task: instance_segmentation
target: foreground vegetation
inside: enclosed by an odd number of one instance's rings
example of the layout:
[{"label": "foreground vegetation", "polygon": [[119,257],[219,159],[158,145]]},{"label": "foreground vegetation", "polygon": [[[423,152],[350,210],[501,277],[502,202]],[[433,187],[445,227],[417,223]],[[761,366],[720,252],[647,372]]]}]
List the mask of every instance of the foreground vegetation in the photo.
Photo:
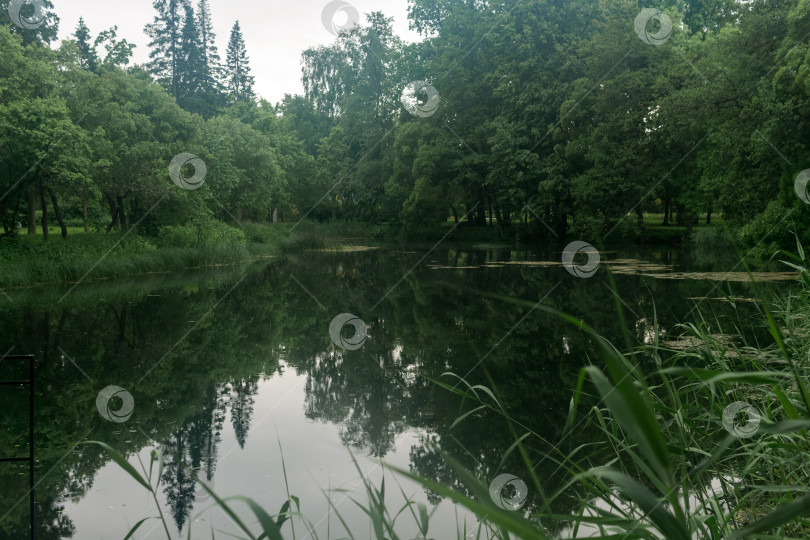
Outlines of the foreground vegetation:
[{"label": "foreground vegetation", "polygon": [[[465,492],[407,470],[390,469],[473,512],[481,521],[476,531],[459,528],[459,538],[547,538],[561,535],[600,538],[715,538],[806,538],[810,532],[810,495],[807,488],[810,474],[810,390],[810,335],[804,330],[810,317],[810,281],[805,256],[800,246],[798,255],[783,253],[789,265],[801,270],[802,281],[783,295],[762,302],[760,325],[768,330],[771,342],[741,343],[723,337],[719,321],[698,317],[698,323],[680,325],[682,347],[661,339],[663,334],[656,324],[648,342],[634,345],[628,333],[623,344],[611,344],[579,319],[541,306],[592,338],[600,354],[580,372],[562,438],[570,438],[582,430],[594,430],[601,435],[564,452],[559,440],[547,440],[521,423],[500,401],[498,388],[472,384],[449,372],[432,381],[436,387],[464,398],[456,426],[484,409],[498,415],[509,425],[515,440],[501,463],[516,455],[525,466],[525,471],[510,470],[525,481],[532,493],[530,505],[513,512],[495,504],[487,483],[444,450],[437,449],[462,482]],[[288,491],[284,505],[275,514],[242,497],[219,498],[207,485],[203,487],[249,538],[293,538],[312,532],[306,504]],[[386,506],[384,483],[378,486],[364,479],[365,502],[357,501],[365,510],[376,539],[397,538],[401,520],[413,520],[420,532],[419,538],[430,538],[430,514],[425,506],[409,499],[401,509]],[[105,446],[107,453],[154,495],[160,476],[152,473],[163,457],[153,453],[154,462],[138,473],[117,451]],[[752,430],[750,413],[724,418],[728,407],[744,401],[758,413]],[[538,477],[535,471],[542,461],[551,461],[564,482]],[[246,504],[260,525],[237,518],[237,507]],[[573,497],[577,500],[571,513],[559,514],[557,502]],[[351,530],[333,506],[347,537],[363,536],[364,532]],[[303,523],[305,532],[291,528],[293,522]],[[617,299],[617,312],[622,319],[623,309]],[[526,307],[532,303],[509,300]],[[509,499],[515,492],[500,494]]]}]

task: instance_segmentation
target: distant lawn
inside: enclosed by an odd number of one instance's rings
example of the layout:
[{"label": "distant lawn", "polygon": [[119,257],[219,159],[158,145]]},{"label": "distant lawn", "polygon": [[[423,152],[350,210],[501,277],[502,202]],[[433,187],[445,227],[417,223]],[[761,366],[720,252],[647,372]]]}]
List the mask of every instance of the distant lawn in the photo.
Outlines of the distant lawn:
[{"label": "distant lawn", "polygon": [[[660,226],[663,221],[664,213],[644,213],[644,220],[645,226],[653,227],[656,226]],[[693,226],[695,228],[701,226],[706,227],[706,213],[699,215]],[[716,214],[712,214],[711,223],[709,226],[721,225],[723,222],[721,215]],[[677,225],[670,219],[670,224],[664,227],[680,227],[685,229],[685,225]]]},{"label": "distant lawn", "polygon": [[[86,234],[83,226],[67,226],[68,236],[71,236],[75,234]],[[22,237],[29,236],[42,237],[42,229],[38,222],[37,227],[37,231],[35,235],[29,235],[27,232],[27,228],[24,224],[22,229],[18,235]],[[61,229],[58,225],[54,226],[49,225],[48,229],[49,233],[49,237],[57,236],[61,237]],[[89,233],[93,233],[92,228]]]},{"label": "distant lawn", "polygon": [[[678,244],[686,241],[685,234],[687,228],[685,224],[678,224],[672,221],[667,225],[662,225],[664,214],[660,213],[644,213],[644,242],[650,244]],[[454,239],[457,235],[465,240],[480,241],[488,241],[493,240],[508,241],[514,234],[506,232],[506,238],[498,238],[497,220],[493,219],[491,223],[488,218],[485,225],[474,225],[465,221],[463,229],[452,235]],[[412,236],[416,238],[426,238],[445,233],[456,224],[454,219],[450,217],[437,228],[422,227],[412,232]],[[699,215],[692,227],[693,232],[715,228],[723,228],[724,221],[720,215],[712,214],[711,225],[706,225],[706,213]],[[522,221],[515,220],[512,225],[513,229],[520,229],[524,226]],[[635,223],[636,217],[628,215],[625,221]],[[626,241],[633,242],[633,237]],[[571,218],[568,225],[572,225]]]}]

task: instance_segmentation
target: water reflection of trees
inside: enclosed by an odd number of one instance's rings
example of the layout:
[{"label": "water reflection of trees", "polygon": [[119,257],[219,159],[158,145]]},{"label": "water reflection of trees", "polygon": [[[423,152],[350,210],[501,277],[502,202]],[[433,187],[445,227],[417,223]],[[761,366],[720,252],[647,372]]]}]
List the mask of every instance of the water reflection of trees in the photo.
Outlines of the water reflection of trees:
[{"label": "water reflection of trees", "polygon": [[[45,502],[67,492],[81,498],[107,457],[91,446],[60,461],[66,451],[87,433],[129,454],[160,440],[166,454],[165,490],[176,525],[181,529],[193,509],[195,488],[187,467],[209,481],[214,479],[221,432],[229,414],[239,447],[247,446],[260,374],[274,374],[281,359],[306,377],[304,412],[309,419],[339,424],[342,443],[371,455],[385,458],[407,427],[420,428],[427,436],[409,452],[413,471],[461,490],[465,489],[431,441],[487,480],[506,470],[518,475],[525,467],[515,453],[501,463],[515,436],[531,430],[547,441],[559,441],[577,371],[587,363],[593,348],[588,337],[539,309],[524,317],[532,305],[554,288],[544,304],[581,318],[606,336],[620,343],[620,325],[612,295],[598,275],[590,280],[574,279],[561,268],[487,268],[491,262],[526,258],[522,253],[454,250],[437,251],[413,272],[408,273],[421,255],[375,253],[322,255],[314,265],[305,255],[270,264],[254,272],[207,316],[208,312],[236,281],[205,279],[167,289],[130,287],[100,298],[83,292],[58,309],[46,301],[20,302],[0,313],[5,328],[0,349],[37,352],[39,389],[36,412],[39,475],[53,468],[36,491],[43,523],[69,537],[72,524]],[[616,277],[633,340],[643,342],[655,307],[663,324],[676,321],[692,307],[683,299],[706,293],[706,284],[648,280],[632,276]],[[95,415],[94,400],[100,385],[136,382],[168,352],[173,351],[132,391],[136,401],[135,430],[122,436],[120,428]],[[492,386],[514,424],[490,411],[475,413],[451,428],[455,419],[475,405],[431,383],[448,371],[467,376],[470,383]],[[367,322],[370,337],[358,351],[343,351],[332,344],[327,331],[330,318],[341,312],[353,312]],[[551,492],[563,477],[555,459],[545,459],[536,470]],[[27,521],[27,509],[21,503],[0,526],[1,534],[18,533]],[[589,433],[576,431],[555,450],[565,453],[589,440]],[[22,425],[15,419],[0,440],[7,448]],[[9,406],[8,417],[26,419],[25,401]],[[16,475],[0,468],[0,484],[12,487],[20,483]],[[537,444],[531,458],[538,460],[553,449]],[[92,382],[64,358],[63,350],[80,365]],[[293,274],[326,309],[322,308],[288,275]],[[15,496],[6,494],[0,500],[10,508]],[[474,269],[433,268],[429,266],[478,266]],[[195,323],[195,328],[181,344],[176,341]],[[526,300],[529,304],[514,304],[509,298]]]},{"label": "water reflection of trees", "polygon": [[192,475],[192,470],[201,478],[211,481],[215,475],[219,444],[229,396],[225,385],[216,385],[212,383],[205,388],[204,399],[200,411],[184,421],[183,426],[162,442],[164,465],[162,480],[165,486],[164,493],[171,510],[171,514],[179,531],[181,531],[194,505],[196,490],[195,480]]}]

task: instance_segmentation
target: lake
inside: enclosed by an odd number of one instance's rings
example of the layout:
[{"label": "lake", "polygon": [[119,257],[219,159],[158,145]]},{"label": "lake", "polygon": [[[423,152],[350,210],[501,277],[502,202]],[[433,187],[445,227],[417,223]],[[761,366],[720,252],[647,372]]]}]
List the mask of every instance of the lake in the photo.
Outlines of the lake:
[{"label": "lake", "polygon": [[[75,443],[91,440],[107,442],[140,470],[139,457],[148,469],[151,450],[162,448],[164,459],[158,498],[173,538],[211,538],[212,527],[220,539],[239,532],[234,522],[196,485],[190,472],[195,471],[221,496],[244,495],[275,515],[291,493],[298,498],[303,516],[284,525],[285,538],[323,538],[347,538],[344,522],[358,539],[373,536],[368,518],[355,502],[368,503],[362,477],[379,487],[384,477],[387,508],[393,515],[409,500],[425,503],[432,513],[428,538],[457,538],[457,529],[475,535],[476,517],[386,467],[388,463],[463,491],[467,490],[442,454],[450,455],[487,484],[503,473],[526,478],[526,465],[511,448],[515,438],[531,429],[530,455],[546,494],[556,491],[568,480],[553,456],[593,441],[597,433],[584,427],[565,439],[561,435],[580,368],[595,358],[593,339],[547,309],[562,311],[582,320],[620,347],[660,340],[683,345],[677,323],[702,321],[737,344],[751,343],[766,333],[759,323],[757,299],[788,288],[795,276],[777,263],[761,269],[763,283],[749,283],[734,254],[675,248],[632,248],[602,252],[599,266],[590,277],[578,277],[561,265],[561,250],[490,245],[408,244],[282,255],[250,265],[93,281],[73,287],[36,287],[9,291],[0,300],[3,329],[0,354],[35,354],[36,538],[121,538],[141,519],[158,514],[151,496],[96,445]],[[0,463],[0,534],[4,538],[29,538],[26,463]],[[0,457],[27,456],[28,411],[26,386],[0,387],[3,422],[0,434]],[[490,387],[514,422],[486,408],[454,421],[479,405],[450,391],[468,384]],[[398,534],[409,539],[420,534],[415,517],[407,510],[397,520]],[[24,379],[24,361],[0,361],[1,380]],[[148,519],[135,538],[166,538],[162,524]],[[531,484],[524,501],[518,489],[520,512],[529,512],[540,503],[540,496]],[[561,495],[551,505],[557,514],[571,513],[574,498]],[[258,525],[243,503],[232,503],[254,532]],[[564,523],[543,523],[552,534],[565,534]]]}]

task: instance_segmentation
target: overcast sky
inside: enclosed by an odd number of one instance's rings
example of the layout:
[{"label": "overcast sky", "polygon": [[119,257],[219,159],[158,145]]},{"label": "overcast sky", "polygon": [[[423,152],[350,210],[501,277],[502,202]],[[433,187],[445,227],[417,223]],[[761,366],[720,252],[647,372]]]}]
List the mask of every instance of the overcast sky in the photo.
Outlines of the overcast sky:
[{"label": "overcast sky", "polygon": [[[260,2],[255,0],[209,0],[220,55],[224,59],[230,32],[235,20],[239,20],[245,40],[252,70],[256,82],[254,90],[261,97],[273,103],[282,99],[285,93],[302,93],[300,55],[303,50],[317,45],[331,43],[335,37],[322,25],[321,14],[329,0],[304,0]],[[119,29],[118,35],[137,45],[132,59],[136,64],[148,61],[148,39],[143,31],[145,24],[152,22],[155,12],[151,0],[52,0],[56,12],[60,18],[60,39],[68,38],[74,31],[81,15],[94,36],[116,24]],[[407,12],[408,0],[349,0],[365,21],[363,14],[375,10],[394,18],[394,31],[406,41],[416,41],[419,35],[408,30]],[[339,25],[345,20],[345,13],[338,13],[336,19]],[[192,0],[192,5],[196,8],[197,0]]]}]

